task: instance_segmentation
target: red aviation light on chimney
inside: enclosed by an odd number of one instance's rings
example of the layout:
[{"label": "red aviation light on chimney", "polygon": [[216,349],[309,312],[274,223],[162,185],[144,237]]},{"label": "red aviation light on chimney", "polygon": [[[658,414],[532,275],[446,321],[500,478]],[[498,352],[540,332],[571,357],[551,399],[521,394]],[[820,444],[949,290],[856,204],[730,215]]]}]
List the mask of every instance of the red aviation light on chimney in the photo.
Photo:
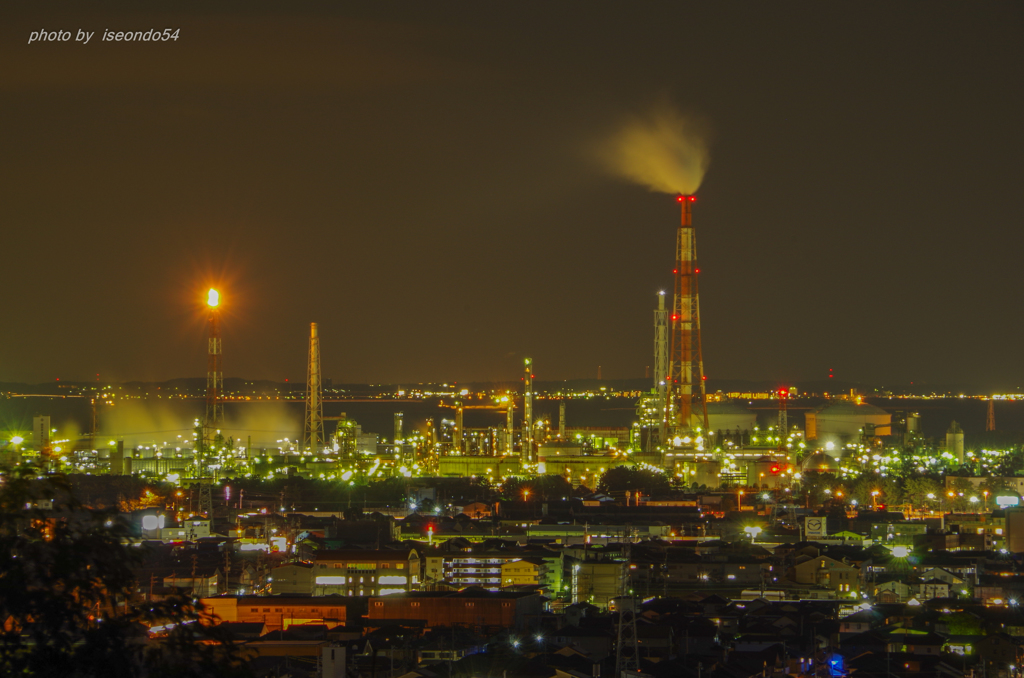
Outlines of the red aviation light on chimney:
[{"label": "red aviation light on chimney", "polygon": [[686,202],[696,202],[696,196],[679,195],[677,198],[677,202],[681,203]]}]

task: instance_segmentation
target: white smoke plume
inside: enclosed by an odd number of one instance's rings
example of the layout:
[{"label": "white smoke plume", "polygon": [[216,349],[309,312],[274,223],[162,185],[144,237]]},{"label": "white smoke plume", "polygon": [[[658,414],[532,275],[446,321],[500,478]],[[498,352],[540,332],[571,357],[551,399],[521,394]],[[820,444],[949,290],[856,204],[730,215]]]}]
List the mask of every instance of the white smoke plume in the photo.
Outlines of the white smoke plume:
[{"label": "white smoke plume", "polygon": [[699,188],[710,161],[707,132],[698,122],[683,115],[666,103],[655,107],[646,115],[632,118],[602,146],[600,156],[611,173],[647,187],[653,191],[675,194],[693,194]]}]

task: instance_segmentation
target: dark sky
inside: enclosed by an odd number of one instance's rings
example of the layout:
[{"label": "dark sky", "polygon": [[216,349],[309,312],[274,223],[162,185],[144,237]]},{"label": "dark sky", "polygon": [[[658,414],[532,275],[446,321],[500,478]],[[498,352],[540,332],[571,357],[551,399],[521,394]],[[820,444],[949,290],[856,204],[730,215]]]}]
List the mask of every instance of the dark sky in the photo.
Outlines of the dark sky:
[{"label": "dark sky", "polygon": [[[844,380],[889,384],[957,382],[1012,389],[1024,370],[1021,194],[1024,183],[1024,6],[1019,3],[417,2],[146,2],[121,3],[5,2],[0,9],[0,213],[5,323],[0,338],[0,380],[158,379],[205,374],[201,292],[212,282],[225,291],[224,362],[226,376],[303,379],[309,321],[321,323],[324,375],[339,381],[507,380],[518,376],[523,355],[533,356],[538,378],[642,376],[650,363],[655,293],[670,287],[677,205],[672,198],[606,175],[591,150],[627,117],[667,100],[712,128],[711,162],[694,214],[701,260],[701,297],[708,375],[731,378],[817,381],[831,369]],[[101,31],[181,28],[177,43],[100,43]],[[32,30],[96,30],[92,43],[26,43]]]}]

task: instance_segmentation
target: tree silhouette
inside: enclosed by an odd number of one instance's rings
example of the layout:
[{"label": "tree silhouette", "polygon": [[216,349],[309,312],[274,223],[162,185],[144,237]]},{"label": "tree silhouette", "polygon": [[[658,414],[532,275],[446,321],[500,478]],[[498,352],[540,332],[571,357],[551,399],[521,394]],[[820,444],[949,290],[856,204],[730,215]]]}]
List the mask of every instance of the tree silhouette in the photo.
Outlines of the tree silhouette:
[{"label": "tree silhouette", "polygon": [[[129,601],[136,584],[132,567],[140,561],[142,548],[132,544],[127,523],[112,509],[99,511],[84,507],[74,496],[65,477],[40,475],[36,469],[19,468],[0,477],[0,654],[0,676],[58,676],[65,678],[103,675],[118,678],[200,677],[249,675],[229,643],[199,644],[196,637],[224,641],[198,606],[182,599],[133,607]],[[159,637],[150,637],[153,628],[163,627]]]},{"label": "tree silhouette", "polygon": [[664,474],[648,470],[624,466],[620,466],[610,469],[602,475],[598,488],[599,491],[611,494],[640,491],[645,495],[666,495],[671,493],[671,486],[668,477]]}]

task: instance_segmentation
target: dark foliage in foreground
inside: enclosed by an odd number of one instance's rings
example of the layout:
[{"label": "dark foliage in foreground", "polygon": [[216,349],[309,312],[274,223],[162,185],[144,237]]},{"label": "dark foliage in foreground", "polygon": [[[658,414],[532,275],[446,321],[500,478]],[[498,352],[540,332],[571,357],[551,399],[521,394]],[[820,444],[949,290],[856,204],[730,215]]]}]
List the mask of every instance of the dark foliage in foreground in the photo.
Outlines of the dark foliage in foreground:
[{"label": "dark foliage in foreground", "polygon": [[[135,678],[242,676],[249,675],[235,648],[210,627],[200,608],[184,599],[137,607],[128,602],[136,585],[132,567],[140,560],[142,547],[131,542],[127,524],[114,510],[97,511],[83,506],[75,497],[67,480],[59,476],[41,476],[33,469],[19,469],[0,476],[0,676],[35,676]],[[159,626],[168,629],[158,638],[151,637],[148,629]]]}]

